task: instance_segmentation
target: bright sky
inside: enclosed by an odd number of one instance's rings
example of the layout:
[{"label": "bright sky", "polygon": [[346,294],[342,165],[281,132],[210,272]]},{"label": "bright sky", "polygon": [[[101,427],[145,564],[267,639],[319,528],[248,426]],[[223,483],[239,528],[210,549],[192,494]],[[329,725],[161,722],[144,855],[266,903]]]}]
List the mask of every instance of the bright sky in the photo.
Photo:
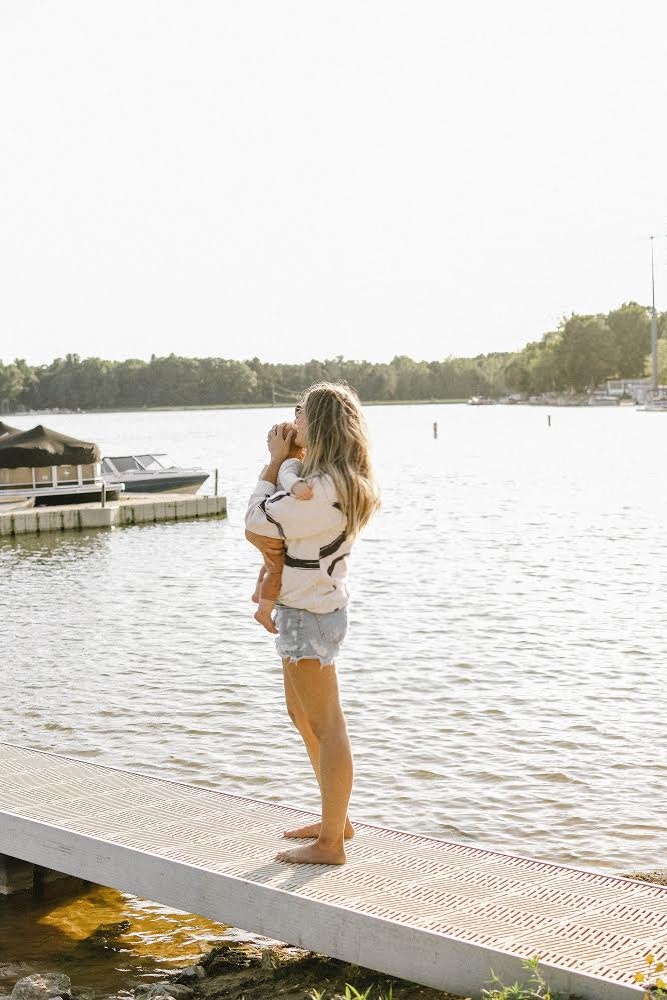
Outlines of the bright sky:
[{"label": "bright sky", "polygon": [[[383,361],[403,353],[423,360],[515,349],[551,330],[569,312],[605,312],[628,300],[650,302],[650,233],[667,234],[667,4],[662,0],[479,0],[475,3],[412,0],[0,0],[0,359],[44,363],[70,352],[118,359],[170,353],[293,362],[332,356]],[[656,241],[657,307],[667,309],[667,240]]]}]

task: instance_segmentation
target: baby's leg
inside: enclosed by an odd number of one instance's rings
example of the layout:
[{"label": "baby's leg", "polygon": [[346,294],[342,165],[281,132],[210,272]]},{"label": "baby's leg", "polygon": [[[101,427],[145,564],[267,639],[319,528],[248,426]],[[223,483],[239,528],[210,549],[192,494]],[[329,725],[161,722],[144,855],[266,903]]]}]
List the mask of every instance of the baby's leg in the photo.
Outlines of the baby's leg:
[{"label": "baby's leg", "polygon": [[281,539],[272,538],[265,536],[246,530],[245,533],[246,539],[252,543],[261,553],[263,560],[263,565],[259,573],[254,591],[251,598],[254,603],[258,604],[260,599],[260,590],[262,581],[270,565],[276,556],[281,560],[280,566],[284,560],[284,544]]},{"label": "baby's leg", "polygon": [[281,553],[273,552],[269,557],[265,557],[264,570],[259,593],[258,609],[254,617],[264,627],[273,634],[278,634],[278,630],[273,622],[272,613],[281,588],[282,578],[282,571],[284,563],[284,549]]},{"label": "baby's leg", "polygon": [[255,589],[252,595],[251,599],[254,603],[259,604],[260,600],[260,596],[261,586],[263,579],[266,573],[266,568],[263,563],[259,571],[258,575]]}]

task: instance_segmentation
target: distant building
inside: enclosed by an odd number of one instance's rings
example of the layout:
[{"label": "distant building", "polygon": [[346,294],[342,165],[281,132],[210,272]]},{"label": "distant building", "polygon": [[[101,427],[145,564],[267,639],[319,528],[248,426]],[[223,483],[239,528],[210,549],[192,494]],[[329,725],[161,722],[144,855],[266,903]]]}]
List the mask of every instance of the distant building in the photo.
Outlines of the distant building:
[{"label": "distant building", "polygon": [[632,379],[621,379],[607,380],[607,393],[612,396],[622,397],[623,396],[631,396],[636,403],[643,404],[646,400],[647,392],[651,384],[651,380],[646,378],[639,379],[636,378]]}]

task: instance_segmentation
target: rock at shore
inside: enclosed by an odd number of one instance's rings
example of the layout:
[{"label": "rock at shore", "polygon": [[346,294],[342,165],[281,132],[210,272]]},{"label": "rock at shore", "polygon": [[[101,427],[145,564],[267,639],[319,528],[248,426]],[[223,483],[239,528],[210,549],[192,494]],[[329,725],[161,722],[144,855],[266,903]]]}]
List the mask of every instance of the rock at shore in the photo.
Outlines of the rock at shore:
[{"label": "rock at shore", "polygon": [[51,1000],[51,998],[61,997],[69,1000],[71,993],[71,980],[67,975],[56,972],[36,974],[20,979],[15,985],[11,994],[11,1000]]},{"label": "rock at shore", "polygon": [[328,1000],[344,999],[349,993],[345,984],[353,984],[361,997],[367,989],[373,1000],[450,1000],[462,1000],[447,993],[388,977],[376,972],[287,945],[260,946],[246,942],[229,942],[215,949],[201,959],[200,966],[206,975],[193,982],[195,1000],[225,1000],[242,997],[247,1000],[305,1000],[321,992]]},{"label": "rock at shore", "polygon": [[174,1000],[189,1000],[194,994],[194,990],[188,986],[169,981],[139,986],[135,991],[136,1000],[155,1000],[159,997],[170,997]]}]

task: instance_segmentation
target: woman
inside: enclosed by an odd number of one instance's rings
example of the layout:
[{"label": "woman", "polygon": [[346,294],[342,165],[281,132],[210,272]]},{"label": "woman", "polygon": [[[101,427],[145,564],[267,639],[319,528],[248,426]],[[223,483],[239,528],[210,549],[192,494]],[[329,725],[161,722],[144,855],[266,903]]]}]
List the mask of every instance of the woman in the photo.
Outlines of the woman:
[{"label": "woman", "polygon": [[[287,862],[337,864],[345,863],[344,841],[354,835],[347,813],[353,778],[352,756],[344,714],[340,705],[335,659],[347,629],[347,559],[354,539],[380,505],[370,461],[368,437],[359,399],[347,386],[319,382],[306,391],[294,424],[274,425],[268,436],[270,459],[251,497],[246,518],[246,529],[285,542],[285,563],[275,621],[279,634],[275,644],[282,658],[287,712],[301,735],[320,786],[322,807],[320,823],[284,832],[287,838],[315,839],[312,843],[278,853],[277,860]],[[307,501],[275,490],[278,470],[293,444],[306,450],[302,473],[314,492]]]}]

